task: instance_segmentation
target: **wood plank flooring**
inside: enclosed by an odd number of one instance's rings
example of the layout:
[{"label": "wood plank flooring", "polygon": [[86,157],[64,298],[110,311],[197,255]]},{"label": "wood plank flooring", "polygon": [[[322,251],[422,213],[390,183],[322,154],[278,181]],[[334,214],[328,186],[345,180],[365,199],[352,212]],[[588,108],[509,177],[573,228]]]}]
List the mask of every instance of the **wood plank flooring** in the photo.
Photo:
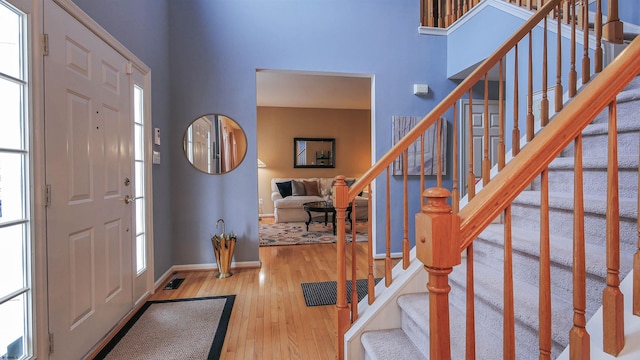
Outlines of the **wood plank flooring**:
[{"label": "wood plank flooring", "polygon": [[[155,300],[235,294],[236,298],[220,359],[336,359],[335,319],[335,306],[324,306],[306,307],[300,284],[306,282],[336,280],[336,244],[319,244],[314,245],[302,245],[261,247],[259,251],[262,268],[232,269],[233,276],[225,279],[215,278],[217,271],[201,271],[179,272],[177,276],[186,278],[178,290],[159,290],[150,298]],[[357,278],[366,278],[367,260],[367,243],[357,243],[356,258],[360,268]],[[374,270],[376,278],[384,276],[384,260],[376,260]],[[351,252],[349,243],[347,254],[349,260]]]}]

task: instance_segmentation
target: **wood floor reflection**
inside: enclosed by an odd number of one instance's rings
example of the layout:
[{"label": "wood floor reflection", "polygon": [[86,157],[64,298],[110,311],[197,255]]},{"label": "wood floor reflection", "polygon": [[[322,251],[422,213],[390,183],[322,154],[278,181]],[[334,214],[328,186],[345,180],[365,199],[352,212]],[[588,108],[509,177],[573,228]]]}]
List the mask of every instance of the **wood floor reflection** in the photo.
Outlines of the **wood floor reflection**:
[{"label": "wood floor reflection", "polygon": [[[234,276],[224,279],[217,279],[215,271],[199,271],[179,272],[178,276],[186,279],[177,290],[158,290],[151,299],[170,299],[235,294],[236,298],[222,352],[221,359],[332,359],[336,358],[335,343],[335,306],[325,306],[307,307],[303,297],[300,284],[306,282],[336,280],[336,244],[320,244],[318,245],[302,245],[261,247],[259,253],[262,266],[258,268],[232,270]],[[358,273],[358,278],[365,278],[367,266],[366,243],[357,243],[356,258],[363,273]],[[375,260],[375,277],[382,277],[384,264],[382,260]]]}]

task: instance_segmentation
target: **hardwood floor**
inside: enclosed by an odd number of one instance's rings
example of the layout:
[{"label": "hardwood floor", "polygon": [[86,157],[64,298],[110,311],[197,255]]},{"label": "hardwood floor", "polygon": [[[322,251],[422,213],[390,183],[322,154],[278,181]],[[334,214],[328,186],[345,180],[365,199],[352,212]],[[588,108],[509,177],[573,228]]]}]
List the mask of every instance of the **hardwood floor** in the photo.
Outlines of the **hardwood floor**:
[{"label": "hardwood floor", "polygon": [[[300,284],[306,282],[336,280],[336,244],[313,245],[273,246],[260,248],[259,255],[262,264],[261,268],[233,269],[233,276],[225,279],[216,279],[216,271],[194,271],[177,273],[186,279],[177,290],[158,290],[151,299],[170,299],[235,294],[236,298],[222,352],[221,359],[336,359],[335,319],[335,306],[324,306],[306,307]],[[366,243],[357,243],[356,258],[359,264],[358,278],[366,278],[367,261],[366,254]],[[383,277],[384,260],[377,260],[374,267],[376,277]],[[351,250],[349,245],[348,258],[350,259]]]}]

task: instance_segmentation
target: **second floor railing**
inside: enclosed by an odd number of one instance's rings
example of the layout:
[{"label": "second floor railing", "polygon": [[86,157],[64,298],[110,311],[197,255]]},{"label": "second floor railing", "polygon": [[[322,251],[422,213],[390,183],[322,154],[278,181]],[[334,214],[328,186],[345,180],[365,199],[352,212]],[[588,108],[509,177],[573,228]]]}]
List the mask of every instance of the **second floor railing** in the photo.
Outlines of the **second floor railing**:
[{"label": "second floor railing", "polygon": [[[570,24],[572,14],[575,18],[579,27],[589,26],[589,4],[593,4],[596,22],[593,27],[603,32],[603,37],[608,41],[619,44],[623,42],[623,27],[618,14],[618,0],[609,0],[607,4],[607,9],[602,9],[602,0],[563,0],[559,11],[551,13],[550,17],[554,18],[559,18],[565,23]],[[454,23],[480,3],[482,0],[421,0],[420,7],[421,14],[420,19],[421,26],[441,28],[446,28]],[[503,0],[506,2],[531,10],[535,10],[540,8],[551,0]],[[602,21],[603,10],[606,10],[608,20],[602,27],[602,23],[597,23],[598,20]],[[580,13],[571,13],[570,8],[574,5],[581,9]]]}]

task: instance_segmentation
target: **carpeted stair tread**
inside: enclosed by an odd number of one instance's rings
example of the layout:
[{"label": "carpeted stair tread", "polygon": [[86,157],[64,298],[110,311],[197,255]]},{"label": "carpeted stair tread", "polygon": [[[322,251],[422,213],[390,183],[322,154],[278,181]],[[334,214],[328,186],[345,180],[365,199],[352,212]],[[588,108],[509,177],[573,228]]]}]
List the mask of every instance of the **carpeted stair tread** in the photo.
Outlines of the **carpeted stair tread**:
[{"label": "carpeted stair tread", "polygon": [[[539,282],[539,256],[540,248],[539,241],[540,237],[539,232],[514,228],[512,233],[513,261],[513,276],[536,287]],[[552,291],[557,295],[570,300],[573,295],[573,241],[550,233],[550,244],[551,250],[550,259],[552,267],[551,272]],[[602,290],[606,287],[605,280],[607,271],[606,260],[606,247],[598,244],[593,244],[586,242],[585,246],[587,293],[587,314],[589,318],[601,305]],[[474,262],[480,262],[499,271],[503,271],[504,245],[503,224],[492,224],[482,232],[474,244]],[[620,268],[622,278],[633,268],[633,254],[622,251],[620,255]]]},{"label": "carpeted stair tread", "polygon": [[[571,268],[573,263],[573,239],[565,238],[554,234],[550,234],[551,263]],[[513,250],[539,257],[539,246],[540,232],[516,228],[512,229],[512,246]],[[607,273],[606,266],[606,257],[601,255],[607,251],[605,247],[595,244],[585,243],[586,255],[586,271],[589,277],[589,275],[605,278]],[[486,241],[488,241],[500,246],[504,245],[504,226],[501,224],[490,224],[481,234],[479,237]],[[633,254],[628,254],[622,253],[621,255],[626,261],[622,263],[632,263]],[[632,268],[628,267],[627,272]]]},{"label": "carpeted stair tread", "polygon": [[[483,264],[474,262],[474,273],[476,312],[476,324],[481,322],[481,318],[479,302],[486,304],[494,311],[496,316],[502,319],[502,312],[504,295],[503,280],[503,274]],[[539,293],[538,288],[514,278],[515,290],[514,288],[515,321],[531,329],[538,329],[538,305]],[[555,343],[564,348],[568,343],[568,333],[572,325],[573,305],[567,300],[552,294],[552,316],[553,320],[552,338]],[[464,308],[466,302],[464,297],[466,285],[466,265],[455,267],[449,278],[451,285],[458,289],[450,295],[453,305],[457,307]],[[486,331],[499,331],[493,336],[502,337],[501,328]],[[462,263],[467,263],[465,258]]]},{"label": "carpeted stair tread", "polygon": [[[619,117],[617,121],[617,133],[623,133],[636,132],[640,130],[640,124],[632,119],[624,118]],[[586,136],[590,136],[606,134],[608,133],[608,124],[605,120],[604,122],[595,122],[590,124],[583,130],[582,135],[586,137]]]},{"label": "carpeted stair tread", "polygon": [[632,83],[623,90],[616,96],[616,100],[618,104],[620,104],[637,101],[640,100],[640,89],[639,89]]},{"label": "carpeted stair tread", "polygon": [[[415,344],[429,344],[429,303],[428,292],[401,295],[398,299],[397,302],[402,311],[402,329],[412,341]],[[464,312],[450,303],[449,311],[450,323],[451,351],[452,359],[464,358],[465,352],[465,345],[466,325]],[[501,340],[496,337],[486,339],[481,343],[477,344],[476,352],[479,358],[487,358],[494,348],[502,344]],[[487,330],[479,322],[476,326],[476,332],[483,332]],[[422,349],[428,358],[428,347]]]},{"label": "carpeted stair tread", "polygon": [[365,349],[366,355],[365,359],[378,360],[412,359],[421,360],[428,360],[401,329],[389,329],[387,330],[370,331],[362,334],[361,339],[362,344]]},{"label": "carpeted stair tread", "polygon": [[[625,90],[618,94],[616,98],[616,104],[618,116],[619,121],[623,121],[632,120],[627,116],[637,111],[638,107],[639,107],[637,103],[640,98],[640,89],[632,88],[631,89]],[[608,121],[609,110],[606,106],[596,117],[592,123],[607,123]]]},{"label": "carpeted stair tread", "polygon": [[[606,156],[598,157],[587,157],[583,159],[583,187],[584,193],[590,196],[594,194],[600,194],[605,197],[607,178],[607,172],[608,160]],[[573,156],[556,158],[548,167],[549,173],[549,191],[554,193],[559,192],[574,193],[574,166],[575,162]],[[621,199],[630,198],[637,198],[638,192],[638,154],[634,155],[626,155],[620,156],[618,161],[619,195]],[[541,186],[540,177],[536,177],[531,185],[531,190],[540,190]]]},{"label": "carpeted stair tread", "polygon": [[[527,254],[535,257],[539,257],[540,243],[540,236],[539,232],[517,228],[512,230],[512,246],[514,253],[519,252]],[[550,234],[551,263],[557,265],[571,267],[573,262],[573,252],[572,250],[573,240]],[[601,261],[600,257],[594,257],[592,251],[595,250],[599,253],[605,248],[591,244],[586,244],[587,250],[587,273],[601,277],[606,276],[606,265],[603,271],[601,267],[606,264]],[[504,243],[504,224],[490,224],[478,237],[483,240],[502,248]],[[475,260],[483,260],[476,255]]]},{"label": "carpeted stair tread", "polygon": [[[595,196],[585,193],[584,202],[584,209],[585,213],[589,213],[606,216],[606,210],[607,200],[605,191],[605,195]],[[549,207],[555,209],[573,211],[573,207],[574,199],[573,194],[562,192],[557,192],[553,193],[549,192]],[[620,217],[635,221],[637,217],[637,199],[629,199],[619,198],[620,212]],[[540,207],[540,191],[532,190],[524,191],[514,200],[513,204],[518,205],[527,205]]]},{"label": "carpeted stair tread", "polygon": [[636,77],[626,88],[617,95],[616,100],[618,104],[637,101],[640,100],[640,88],[638,87],[640,84],[638,81],[638,77]]},{"label": "carpeted stair tread", "polygon": [[[594,169],[602,169],[606,172],[608,164],[608,158],[604,155],[599,157],[589,157],[583,159],[583,170]],[[549,170],[574,170],[575,166],[574,167],[575,160],[573,156],[568,156],[566,157],[558,157],[549,164]],[[618,157],[618,167],[621,169],[633,169],[637,170],[639,161],[638,159],[638,155],[622,155]]]}]

